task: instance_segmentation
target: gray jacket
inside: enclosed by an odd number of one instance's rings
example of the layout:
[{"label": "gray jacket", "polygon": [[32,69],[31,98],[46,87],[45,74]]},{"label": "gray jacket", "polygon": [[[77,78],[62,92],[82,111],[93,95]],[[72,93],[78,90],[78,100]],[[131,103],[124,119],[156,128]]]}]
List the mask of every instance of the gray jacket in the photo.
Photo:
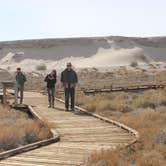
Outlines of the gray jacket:
[{"label": "gray jacket", "polygon": [[64,87],[66,88],[71,87],[71,88],[75,87],[76,83],[78,82],[77,73],[73,70],[71,69],[69,72],[66,68],[61,74],[61,82],[62,82]]},{"label": "gray jacket", "polygon": [[24,86],[24,84],[26,81],[26,76],[22,73],[17,74],[19,73],[17,73],[16,77],[16,81],[18,85],[23,86]]}]

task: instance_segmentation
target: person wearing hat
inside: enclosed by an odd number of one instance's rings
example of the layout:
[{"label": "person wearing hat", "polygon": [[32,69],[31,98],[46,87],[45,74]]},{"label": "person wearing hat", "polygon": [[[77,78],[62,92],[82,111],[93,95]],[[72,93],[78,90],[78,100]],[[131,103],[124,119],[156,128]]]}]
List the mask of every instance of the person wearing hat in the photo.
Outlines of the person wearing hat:
[{"label": "person wearing hat", "polygon": [[55,95],[55,91],[56,77],[56,70],[53,70],[52,72],[45,77],[45,82],[47,82],[47,86],[48,96],[49,105],[48,108],[52,108],[50,107],[54,108]]},{"label": "person wearing hat", "polygon": [[69,98],[71,101],[71,111],[74,111],[75,101],[75,88],[77,81],[78,83],[77,73],[72,69],[72,65],[71,63],[67,63],[67,67],[66,68],[61,74],[61,81],[64,88],[65,94],[65,105],[66,111],[69,111]]},{"label": "person wearing hat", "polygon": [[24,91],[24,84],[26,81],[26,76],[22,73],[21,68],[17,68],[16,75],[15,79],[16,79],[17,93],[20,93],[20,103],[21,105],[23,101]]}]

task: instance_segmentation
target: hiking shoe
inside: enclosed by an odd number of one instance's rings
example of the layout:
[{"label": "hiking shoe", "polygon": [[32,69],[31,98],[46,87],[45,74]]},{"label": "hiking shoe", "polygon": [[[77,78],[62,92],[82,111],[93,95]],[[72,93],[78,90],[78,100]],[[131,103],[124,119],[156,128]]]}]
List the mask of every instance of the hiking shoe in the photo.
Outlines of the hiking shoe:
[{"label": "hiking shoe", "polygon": [[54,106],[54,102],[52,102],[51,105],[52,108],[56,108]]}]

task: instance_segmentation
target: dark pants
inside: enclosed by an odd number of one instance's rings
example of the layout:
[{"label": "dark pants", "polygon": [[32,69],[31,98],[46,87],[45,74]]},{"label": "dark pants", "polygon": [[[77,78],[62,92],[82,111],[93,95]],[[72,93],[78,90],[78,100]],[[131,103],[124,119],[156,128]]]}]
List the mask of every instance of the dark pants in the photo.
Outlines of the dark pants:
[{"label": "dark pants", "polygon": [[18,90],[17,88],[18,94],[20,94],[20,104],[24,103],[23,102],[24,92],[24,85],[17,85]]},{"label": "dark pants", "polygon": [[69,108],[69,97],[71,101],[71,110],[74,110],[74,104],[75,100],[74,102],[75,98],[75,88],[65,88],[65,106],[67,111]]},{"label": "dark pants", "polygon": [[47,88],[48,92],[48,99],[49,103],[50,103],[54,102],[55,98],[55,87],[49,87],[51,88]]}]

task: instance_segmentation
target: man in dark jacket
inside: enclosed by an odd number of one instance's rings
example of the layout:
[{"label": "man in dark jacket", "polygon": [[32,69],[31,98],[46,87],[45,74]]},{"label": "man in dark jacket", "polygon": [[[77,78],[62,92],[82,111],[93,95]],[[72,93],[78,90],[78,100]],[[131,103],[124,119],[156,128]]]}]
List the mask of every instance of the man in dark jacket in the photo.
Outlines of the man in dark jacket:
[{"label": "man in dark jacket", "polygon": [[71,98],[71,111],[74,111],[74,107],[75,93],[75,88],[76,84],[78,81],[76,72],[72,69],[72,65],[71,63],[67,63],[67,67],[61,74],[61,81],[63,85],[65,93],[65,103],[66,111],[70,110],[69,109],[69,98]]},{"label": "man in dark jacket", "polygon": [[21,68],[17,68],[17,73],[15,78],[16,80],[17,92],[15,93],[19,93],[20,91],[20,104],[22,104],[23,100],[24,88],[24,84],[26,81],[26,76],[22,73]]},{"label": "man in dark jacket", "polygon": [[49,105],[48,107],[51,108],[51,107],[54,108],[55,95],[55,91],[56,77],[56,70],[53,70],[52,72],[45,77],[45,82],[47,82],[48,97]]}]

